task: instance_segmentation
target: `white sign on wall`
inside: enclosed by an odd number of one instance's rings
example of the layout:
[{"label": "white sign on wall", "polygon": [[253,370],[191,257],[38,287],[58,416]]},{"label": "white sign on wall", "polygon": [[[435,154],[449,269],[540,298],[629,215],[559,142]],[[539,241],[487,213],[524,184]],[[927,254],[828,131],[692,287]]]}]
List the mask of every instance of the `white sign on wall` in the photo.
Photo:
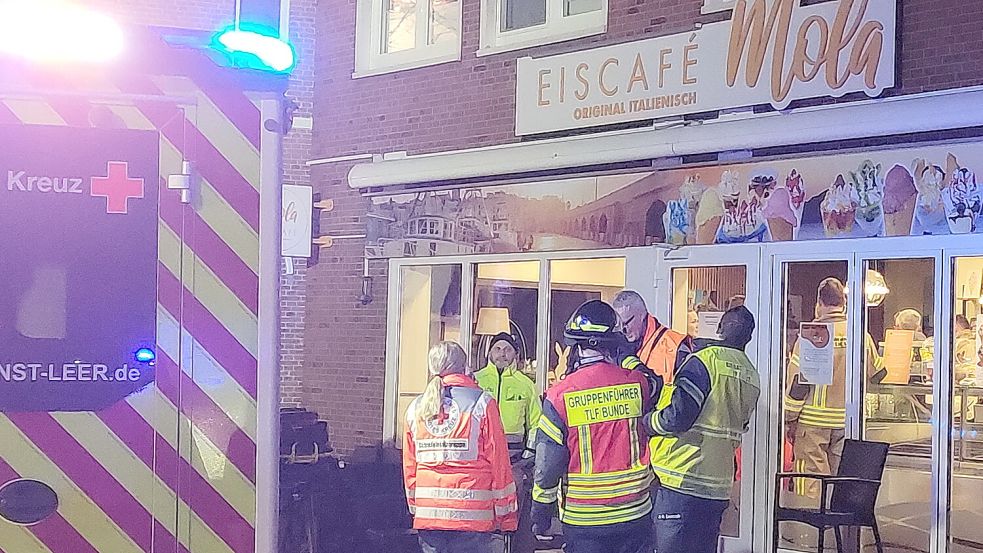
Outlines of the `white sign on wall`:
[{"label": "white sign on wall", "polygon": [[312,225],[313,195],[311,186],[287,185],[282,185],[282,218],[281,255],[285,257],[310,257],[312,253]]},{"label": "white sign on wall", "polygon": [[802,7],[797,0],[736,0],[731,20],[708,24],[696,31],[542,58],[520,58],[517,64],[516,135],[525,135],[770,103],[781,110],[794,100],[861,92],[875,97],[895,84],[896,0],[841,0]]}]

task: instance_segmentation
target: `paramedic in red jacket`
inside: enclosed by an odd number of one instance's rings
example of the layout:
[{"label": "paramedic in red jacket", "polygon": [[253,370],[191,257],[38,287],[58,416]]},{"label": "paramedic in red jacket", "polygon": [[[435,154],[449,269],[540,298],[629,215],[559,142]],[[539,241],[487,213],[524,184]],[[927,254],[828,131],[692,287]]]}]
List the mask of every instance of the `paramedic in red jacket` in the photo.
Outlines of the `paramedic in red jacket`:
[{"label": "paramedic in red jacket", "polygon": [[[532,521],[537,534],[543,534],[558,506],[568,553],[651,553],[650,488],[653,478],[650,466],[648,439],[644,432],[642,417],[652,406],[651,391],[643,368],[629,371],[618,364],[619,352],[628,346],[619,326],[615,311],[608,304],[595,300],[584,304],[576,311],[564,331],[564,338],[572,348],[567,376],[548,390],[537,434],[536,465],[533,493]],[[641,364],[636,358],[630,358],[636,366]]]},{"label": "paramedic in red jacket", "polygon": [[517,526],[517,499],[506,438],[496,402],[476,384],[468,367],[466,354],[457,343],[441,342],[429,351],[429,370],[432,377],[424,393],[413,401],[407,411],[403,455],[404,480],[409,508],[414,517],[414,528],[419,530],[419,540],[424,553],[501,553],[504,549],[503,532],[514,532]]}]

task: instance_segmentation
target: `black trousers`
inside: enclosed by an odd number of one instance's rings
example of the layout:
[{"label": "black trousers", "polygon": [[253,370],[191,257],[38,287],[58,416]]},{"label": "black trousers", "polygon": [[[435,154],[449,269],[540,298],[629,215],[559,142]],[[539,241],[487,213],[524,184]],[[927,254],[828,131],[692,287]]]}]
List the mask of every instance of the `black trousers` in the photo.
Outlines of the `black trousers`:
[{"label": "black trousers", "polygon": [[634,521],[601,526],[577,526],[564,524],[563,529],[565,544],[565,553],[651,553],[652,549],[651,538],[651,523],[648,517],[643,517]]},{"label": "black trousers", "polygon": [[728,504],[728,500],[710,500],[687,495],[660,486],[656,494],[653,512],[656,540],[656,553],[717,553],[720,528],[722,516]]},{"label": "black trousers", "polygon": [[423,553],[503,553],[505,544],[503,535],[492,533],[440,530],[419,530],[418,537]]}]

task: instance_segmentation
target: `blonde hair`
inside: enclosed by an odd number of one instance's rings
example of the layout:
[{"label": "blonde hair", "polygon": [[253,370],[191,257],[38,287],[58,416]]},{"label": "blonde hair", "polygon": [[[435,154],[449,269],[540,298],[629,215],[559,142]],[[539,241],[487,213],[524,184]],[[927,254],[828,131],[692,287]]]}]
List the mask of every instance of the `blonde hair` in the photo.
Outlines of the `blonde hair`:
[{"label": "blonde hair", "polygon": [[431,348],[428,355],[430,379],[420,399],[417,414],[420,420],[425,421],[436,417],[442,409],[444,390],[444,385],[441,377],[452,374],[470,374],[466,355],[463,349],[459,344],[449,341],[445,341],[437,344]]},{"label": "blonde hair", "polygon": [[898,312],[894,317],[895,327],[902,330],[906,330],[921,331],[922,327],[922,315],[916,309],[905,309]]}]

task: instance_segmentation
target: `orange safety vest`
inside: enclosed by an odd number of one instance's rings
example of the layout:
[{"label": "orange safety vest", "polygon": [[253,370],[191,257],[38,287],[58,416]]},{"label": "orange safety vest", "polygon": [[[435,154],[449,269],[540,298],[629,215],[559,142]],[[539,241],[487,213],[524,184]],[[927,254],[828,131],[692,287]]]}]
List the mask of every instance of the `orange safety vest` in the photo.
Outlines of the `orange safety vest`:
[{"label": "orange safety vest", "polygon": [[414,529],[469,531],[480,532],[515,531],[517,527],[517,496],[508,451],[508,447],[497,404],[491,396],[481,390],[472,378],[462,375],[444,376],[445,395],[443,408],[438,416],[426,421],[419,420],[417,413],[419,398],[413,401],[407,411],[403,455],[404,482],[409,510],[414,515]]},{"label": "orange safety vest", "polygon": [[679,349],[683,343],[688,341],[689,337],[660,324],[655,317],[649,314],[644,337],[637,355],[644,365],[661,377],[667,385],[672,384],[675,370],[676,359]]}]

